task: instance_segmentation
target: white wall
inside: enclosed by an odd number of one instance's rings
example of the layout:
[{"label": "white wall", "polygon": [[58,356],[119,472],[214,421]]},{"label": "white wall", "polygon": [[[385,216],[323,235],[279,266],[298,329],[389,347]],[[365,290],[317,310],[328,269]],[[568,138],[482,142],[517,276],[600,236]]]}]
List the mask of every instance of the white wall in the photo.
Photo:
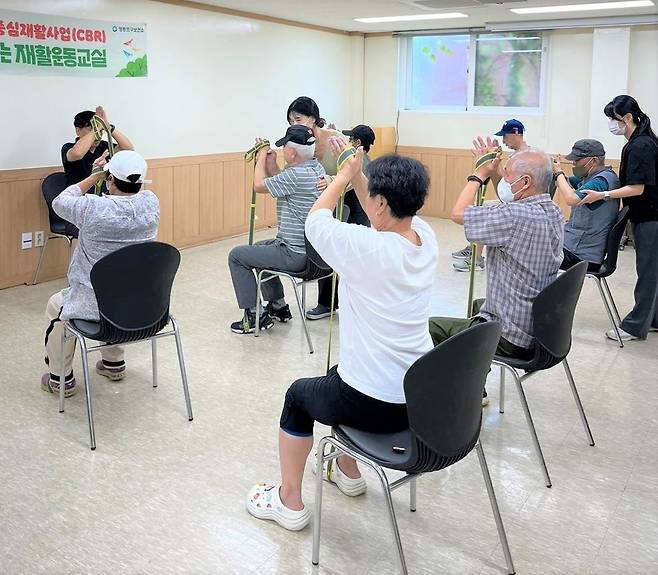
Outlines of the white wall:
[{"label": "white wall", "polygon": [[290,101],[300,95],[308,95],[317,100],[322,115],[340,126],[348,126],[362,118],[363,38],[316,31],[141,0],[2,0],[1,7],[5,9],[57,14],[72,17],[143,22],[148,24],[149,77],[144,79],[107,78],[97,79],[0,75],[0,169],[18,168],[59,164],[61,144],[74,138],[72,119],[77,112],[101,104],[106,107],[110,120],[129,136],[138,151],[148,158],[231,152],[249,149],[256,135],[274,139],[282,136],[286,127],[285,112]]},{"label": "white wall", "polygon": [[[545,107],[542,115],[517,115],[527,128],[527,142],[552,153],[567,153],[576,139],[590,137],[590,112],[593,108],[592,87],[593,31],[585,29],[550,32],[547,84]],[[487,135],[499,130],[507,115],[475,113],[433,113],[413,111],[400,111],[399,126],[399,145],[450,148],[470,148],[473,137],[477,135]],[[366,38],[365,122],[375,125],[395,125],[397,110],[398,39],[387,37]],[[643,108],[658,126],[658,27],[631,28],[629,70],[610,69],[606,72],[611,75],[628,73],[628,93],[635,96]],[[618,159],[623,139],[619,138],[618,145],[610,144],[609,157]],[[601,109],[600,120],[603,129],[608,125]]]}]

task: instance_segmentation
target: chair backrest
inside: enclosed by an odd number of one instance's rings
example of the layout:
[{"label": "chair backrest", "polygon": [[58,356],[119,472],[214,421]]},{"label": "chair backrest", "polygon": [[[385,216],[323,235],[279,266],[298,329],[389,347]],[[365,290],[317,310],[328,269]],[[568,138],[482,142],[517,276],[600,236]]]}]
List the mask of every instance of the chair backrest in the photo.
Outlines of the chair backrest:
[{"label": "chair backrest", "polygon": [[532,307],[534,333],[535,339],[535,356],[533,369],[545,369],[562,361],[568,355],[571,345],[571,334],[576,305],[580,295],[587,269],[588,263],[584,261],[577,264],[560,275],[537,295]]},{"label": "chair backrest", "polygon": [[147,242],[124,247],[104,257],[93,266],[90,276],[92,285],[95,292],[101,319],[101,330],[105,336],[104,341],[115,343],[139,340],[154,335],[169,322],[169,314],[170,296],[174,278],[180,263],[180,253],[174,246],[159,242]]},{"label": "chair backrest", "polygon": [[619,246],[627,224],[629,207],[627,205],[618,212],[615,224],[611,228],[607,237],[606,256],[598,272],[593,275],[600,277],[607,277],[613,273],[616,269],[618,256]]},{"label": "chair backrest", "polygon": [[55,233],[54,224],[67,224],[68,222],[56,214],[52,208],[52,204],[54,200],[67,186],[66,176],[64,172],[57,172],[48,175],[42,182],[42,194],[48,208],[49,216],[49,223],[51,230]]},{"label": "chair backrest", "polygon": [[471,451],[478,439],[481,425],[482,397],[487,375],[501,334],[501,325],[497,322],[484,322],[473,326],[446,340],[417,360],[406,372],[404,386],[410,428],[416,437],[417,461],[413,471],[417,472],[437,470],[452,464],[464,457]]}]

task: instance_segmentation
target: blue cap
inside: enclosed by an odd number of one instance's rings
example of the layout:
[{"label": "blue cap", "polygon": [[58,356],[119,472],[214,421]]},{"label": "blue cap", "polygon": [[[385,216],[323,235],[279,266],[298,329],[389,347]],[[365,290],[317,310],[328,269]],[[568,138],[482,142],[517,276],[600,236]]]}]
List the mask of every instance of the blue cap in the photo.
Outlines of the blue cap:
[{"label": "blue cap", "polygon": [[500,131],[493,135],[499,136],[503,136],[509,134],[523,134],[525,129],[523,124],[519,121],[515,119],[510,119],[505,122],[502,127]]}]

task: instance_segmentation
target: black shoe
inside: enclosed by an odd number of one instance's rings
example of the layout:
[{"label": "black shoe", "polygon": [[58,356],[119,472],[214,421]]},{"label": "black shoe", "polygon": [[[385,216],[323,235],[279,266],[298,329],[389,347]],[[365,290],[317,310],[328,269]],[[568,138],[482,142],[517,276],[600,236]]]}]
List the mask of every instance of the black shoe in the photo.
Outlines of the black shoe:
[{"label": "black shoe", "polygon": [[[256,314],[245,309],[244,318],[231,324],[231,331],[238,334],[249,334],[255,332]],[[272,328],[274,324],[268,312],[264,311],[260,316],[259,325],[259,330],[266,330]]]},{"label": "black shoe", "polygon": [[293,317],[290,311],[289,305],[286,305],[280,308],[276,309],[274,308],[272,303],[268,303],[266,307],[266,311],[272,319],[282,323],[285,323],[292,319]]}]

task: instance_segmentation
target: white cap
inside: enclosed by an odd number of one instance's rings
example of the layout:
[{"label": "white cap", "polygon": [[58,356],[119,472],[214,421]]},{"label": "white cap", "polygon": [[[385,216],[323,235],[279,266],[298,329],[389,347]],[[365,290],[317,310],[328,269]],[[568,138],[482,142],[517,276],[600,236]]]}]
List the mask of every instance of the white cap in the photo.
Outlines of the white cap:
[{"label": "white cap", "polygon": [[[125,150],[115,153],[105,165],[104,170],[109,172],[113,176],[118,179],[123,181],[137,183],[144,183],[148,181],[145,178],[147,170],[147,166],[146,162],[142,156],[136,152],[131,150]],[[129,176],[139,175],[139,179],[130,178]]]}]

